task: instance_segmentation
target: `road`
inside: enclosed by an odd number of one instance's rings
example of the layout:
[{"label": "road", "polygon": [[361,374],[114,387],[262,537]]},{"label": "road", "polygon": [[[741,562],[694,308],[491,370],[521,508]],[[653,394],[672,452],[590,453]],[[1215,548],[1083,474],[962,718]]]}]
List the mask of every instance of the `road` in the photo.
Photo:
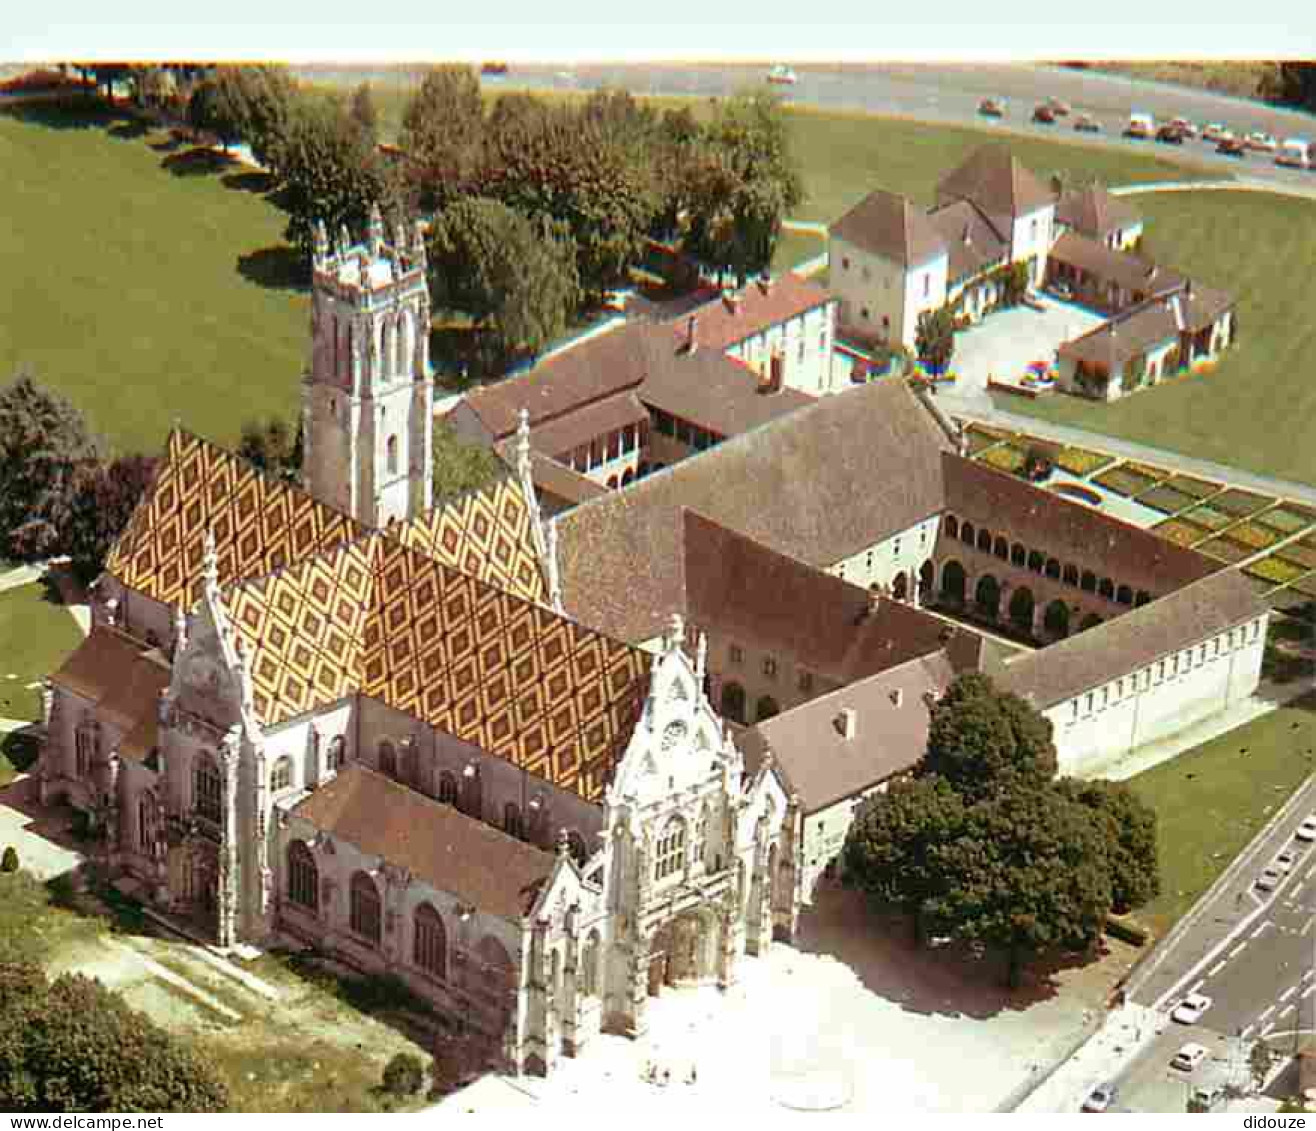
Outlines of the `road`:
[{"label": "road", "polygon": [[[1240,161],[1215,154],[1212,146],[1199,141],[1177,147],[1127,140],[1119,136],[1132,110],[1152,113],[1159,120],[1183,116],[1195,122],[1222,121],[1238,134],[1261,130],[1282,138],[1298,135],[1316,140],[1316,116],[1221,94],[1099,73],[1038,64],[799,64],[796,85],[775,87],[790,103],[832,109],[857,110],[959,124],[971,123],[998,132],[1053,136],[1101,146],[1133,146],[1170,160],[1186,160],[1218,170],[1295,183],[1316,182],[1316,172],[1276,167],[1270,155],[1252,154]],[[750,64],[646,64],[516,65],[506,78],[484,78],[488,89],[591,90],[606,86],[622,87],[637,94],[722,97],[748,86],[763,86],[766,66]],[[1034,104],[1049,96],[1058,97],[1102,122],[1102,135],[1076,134],[1066,118],[1050,128],[1029,123]],[[318,67],[300,70],[319,81],[352,84],[368,79],[396,83],[398,70]],[[977,104],[987,96],[1006,100],[1006,118],[997,123],[977,115]]]}]

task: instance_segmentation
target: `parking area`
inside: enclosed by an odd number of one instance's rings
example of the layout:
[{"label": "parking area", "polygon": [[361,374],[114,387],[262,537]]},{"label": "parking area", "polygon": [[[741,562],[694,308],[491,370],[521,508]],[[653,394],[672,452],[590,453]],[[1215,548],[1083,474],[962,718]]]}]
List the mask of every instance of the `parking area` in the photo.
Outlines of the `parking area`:
[{"label": "parking area", "polygon": [[1082,307],[1043,295],[1038,297],[1039,309],[1021,306],[991,314],[980,323],[956,335],[952,368],[957,375],[956,396],[985,397],[989,375],[998,380],[1017,380],[1026,373],[1030,364],[1039,361],[1051,363],[1060,344],[1085,334],[1106,320],[1104,316]]}]

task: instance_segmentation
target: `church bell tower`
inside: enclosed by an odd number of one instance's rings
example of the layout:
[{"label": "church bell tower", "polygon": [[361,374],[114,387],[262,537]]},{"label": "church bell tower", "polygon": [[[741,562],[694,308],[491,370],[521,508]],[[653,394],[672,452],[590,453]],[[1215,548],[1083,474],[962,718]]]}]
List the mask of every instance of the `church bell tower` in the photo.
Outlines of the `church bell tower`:
[{"label": "church bell tower", "polygon": [[311,367],[303,380],[303,483],[314,497],[373,528],[417,516],[432,505],[433,386],[429,357],[429,311],[424,234],[418,221],[409,235],[400,224],[388,242],[379,208],[373,206],[364,243],[352,244],[345,226],[334,246],[321,222],[316,228],[313,262]]}]

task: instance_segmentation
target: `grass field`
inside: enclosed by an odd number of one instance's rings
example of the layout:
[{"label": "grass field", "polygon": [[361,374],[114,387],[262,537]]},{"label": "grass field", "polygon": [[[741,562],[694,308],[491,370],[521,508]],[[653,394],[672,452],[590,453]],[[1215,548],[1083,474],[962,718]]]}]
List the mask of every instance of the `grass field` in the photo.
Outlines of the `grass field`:
[{"label": "grass field", "polygon": [[786,231],[780,236],[774,256],[772,267],[774,272],[789,270],[826,252],[826,243],[824,239],[805,231]]},{"label": "grass field", "polygon": [[1230,862],[1316,767],[1316,697],[1308,697],[1269,714],[1131,779],[1129,784],[1140,798],[1156,810],[1163,894],[1136,914],[1161,934],[1192,906]]},{"label": "grass field", "polygon": [[46,600],[46,588],[39,582],[0,592],[0,716],[18,719],[37,719],[41,713],[39,691],[27,689],[26,685],[44,678],[59,667],[64,658],[83,637],[69,612],[60,604]]},{"label": "grass field", "polygon": [[211,167],[173,163],[185,175],[174,175],[162,165],[177,154],[151,147],[155,140],[109,119],[47,112],[20,118],[0,114],[0,162],[6,173],[0,189],[0,258],[10,266],[0,287],[0,381],[21,364],[30,364],[40,381],[65,393],[88,416],[93,427],[121,450],[158,451],[175,418],[219,442],[236,441],[244,418],[276,412],[291,418],[305,353],[309,305],[303,294],[262,286],[242,273],[258,274],[270,263],[269,249],[282,245],[283,214],[242,185],[250,182]]},{"label": "grass field", "polygon": [[1310,442],[1309,423],[1316,418],[1316,388],[1309,376],[1311,358],[1316,350],[1316,321],[1310,317],[1310,297],[1303,284],[1316,260],[1316,202],[1254,193],[1204,192],[1139,197],[1136,202],[1146,217],[1147,238],[1156,259],[1185,270],[1205,285],[1228,289],[1238,297],[1238,339],[1212,372],[1171,382],[1105,406],[1065,396],[1035,401],[1010,400],[1011,411],[1165,448],[1251,471],[1316,484],[1316,446]]}]

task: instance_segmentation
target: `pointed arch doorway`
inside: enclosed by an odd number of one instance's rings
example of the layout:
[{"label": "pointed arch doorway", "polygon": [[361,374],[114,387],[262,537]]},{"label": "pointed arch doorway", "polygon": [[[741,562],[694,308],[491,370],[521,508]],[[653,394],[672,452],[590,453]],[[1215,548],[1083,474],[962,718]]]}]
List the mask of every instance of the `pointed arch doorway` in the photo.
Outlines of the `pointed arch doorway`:
[{"label": "pointed arch doorway", "polygon": [[696,909],[681,914],[670,920],[654,934],[649,948],[648,989],[650,996],[658,996],[664,988],[698,984],[714,978],[717,972],[718,920],[708,909]]}]

